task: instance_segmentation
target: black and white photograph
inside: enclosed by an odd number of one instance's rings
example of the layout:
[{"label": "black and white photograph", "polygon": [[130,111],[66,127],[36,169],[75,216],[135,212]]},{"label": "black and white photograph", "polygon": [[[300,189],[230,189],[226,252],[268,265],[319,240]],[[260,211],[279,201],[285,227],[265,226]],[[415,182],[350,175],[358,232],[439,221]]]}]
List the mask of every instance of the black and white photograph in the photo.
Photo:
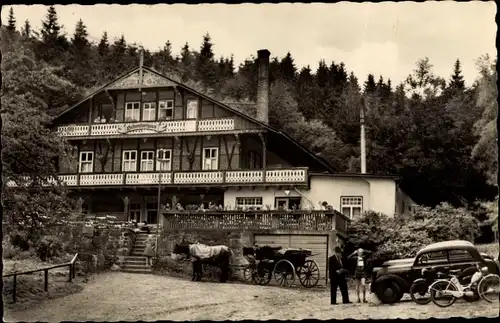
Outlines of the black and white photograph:
[{"label": "black and white photograph", "polygon": [[495,1],[345,2],[330,3],[62,4],[1,4],[1,26],[2,296],[5,322],[116,321],[280,320],[482,318],[498,318],[500,279],[498,217],[497,63]]}]

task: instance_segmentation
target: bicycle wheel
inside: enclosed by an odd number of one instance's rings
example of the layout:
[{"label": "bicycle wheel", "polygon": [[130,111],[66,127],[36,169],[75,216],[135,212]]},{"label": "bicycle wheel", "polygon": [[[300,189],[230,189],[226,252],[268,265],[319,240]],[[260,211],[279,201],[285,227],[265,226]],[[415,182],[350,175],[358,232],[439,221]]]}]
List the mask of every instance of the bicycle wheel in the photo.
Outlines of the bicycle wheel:
[{"label": "bicycle wheel", "polygon": [[243,270],[243,278],[245,282],[251,282],[252,280],[253,269],[254,270],[252,267],[245,267]]},{"label": "bicycle wheel", "polygon": [[449,292],[452,291],[458,291],[458,288],[450,281],[446,281],[438,281],[432,284],[429,289],[432,302],[440,307],[448,307],[452,305],[458,299]]},{"label": "bicycle wheel", "polygon": [[491,303],[499,301],[499,295],[500,279],[499,275],[491,274],[484,277],[480,282],[478,286],[478,292],[480,297],[485,300]]},{"label": "bicycle wheel", "polygon": [[427,281],[417,281],[419,282],[414,282],[411,286],[409,291],[411,299],[416,303],[422,305],[430,304],[431,300],[430,294],[428,290],[429,284]]}]

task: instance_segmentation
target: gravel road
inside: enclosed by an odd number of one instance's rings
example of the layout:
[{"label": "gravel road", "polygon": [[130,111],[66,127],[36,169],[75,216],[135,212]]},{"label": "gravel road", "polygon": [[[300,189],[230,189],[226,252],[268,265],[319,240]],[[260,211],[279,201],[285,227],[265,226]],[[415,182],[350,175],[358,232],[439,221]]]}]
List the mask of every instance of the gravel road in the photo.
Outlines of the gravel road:
[{"label": "gravel road", "polygon": [[[91,277],[87,283],[82,283],[84,288],[82,292],[60,298],[47,300],[30,308],[21,310],[5,310],[4,317],[6,321],[56,321],[67,320],[76,321],[163,320],[236,320],[251,319],[256,320],[279,319],[343,319],[347,318],[360,319],[409,318],[423,319],[433,317],[439,318],[456,317],[497,317],[499,312],[499,305],[480,301],[473,303],[458,302],[449,308],[439,308],[433,304],[421,306],[406,300],[393,305],[380,305],[373,295],[369,295],[369,303],[340,304],[335,306],[329,305],[329,291],[325,289],[307,290],[300,288],[289,289],[269,286],[260,286],[232,283],[192,282],[186,279],[155,275],[108,272]],[[356,301],[356,296],[351,294],[351,301]]]}]

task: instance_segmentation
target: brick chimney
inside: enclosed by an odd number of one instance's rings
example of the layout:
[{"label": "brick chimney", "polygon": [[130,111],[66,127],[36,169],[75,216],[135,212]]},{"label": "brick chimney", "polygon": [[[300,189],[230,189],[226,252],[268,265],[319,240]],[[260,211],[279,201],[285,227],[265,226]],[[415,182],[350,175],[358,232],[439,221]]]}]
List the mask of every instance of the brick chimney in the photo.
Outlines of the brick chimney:
[{"label": "brick chimney", "polygon": [[258,77],[257,100],[257,120],[262,122],[268,124],[269,106],[269,61],[270,53],[267,49],[263,49],[258,51]]}]

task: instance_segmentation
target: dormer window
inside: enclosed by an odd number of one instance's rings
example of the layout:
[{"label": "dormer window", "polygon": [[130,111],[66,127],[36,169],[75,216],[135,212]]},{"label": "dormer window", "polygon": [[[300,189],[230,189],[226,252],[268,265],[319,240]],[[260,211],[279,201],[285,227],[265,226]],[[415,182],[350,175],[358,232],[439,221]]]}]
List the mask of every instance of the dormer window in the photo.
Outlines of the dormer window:
[{"label": "dormer window", "polygon": [[159,115],[158,119],[161,120],[168,120],[173,119],[174,115],[174,101],[172,100],[161,100],[163,101],[159,101]]},{"label": "dormer window", "polygon": [[125,105],[125,121],[139,121],[140,119],[140,102],[127,102]]}]

